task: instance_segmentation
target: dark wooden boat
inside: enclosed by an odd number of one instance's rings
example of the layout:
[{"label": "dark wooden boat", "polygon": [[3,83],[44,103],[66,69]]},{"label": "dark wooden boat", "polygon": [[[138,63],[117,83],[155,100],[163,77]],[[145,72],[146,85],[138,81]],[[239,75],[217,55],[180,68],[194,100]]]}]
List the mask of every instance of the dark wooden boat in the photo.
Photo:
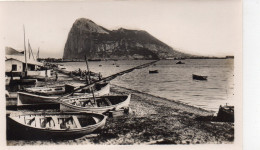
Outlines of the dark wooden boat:
[{"label": "dark wooden boat", "polygon": [[221,106],[220,104],[219,110],[217,116],[217,121],[232,122],[234,122],[234,106],[229,106],[226,104],[225,106]]},{"label": "dark wooden boat", "polygon": [[175,64],[186,64],[184,62],[180,61],[179,61]]},{"label": "dark wooden boat", "polygon": [[105,126],[106,120],[106,116],[100,114],[88,113],[54,113],[50,112],[45,114],[41,113],[29,114],[13,116],[7,116],[7,139],[31,139],[35,140],[40,139],[71,139],[83,136],[94,132],[101,129]]},{"label": "dark wooden boat", "polygon": [[131,94],[127,95],[120,96],[122,95],[111,96],[107,96],[95,97],[95,101],[94,102],[93,98],[82,98],[84,97],[78,98],[74,98],[62,99],[60,102],[59,100],[60,106],[60,110],[63,111],[70,111],[87,112],[91,112],[102,113],[107,112],[113,110],[118,110],[122,108],[128,108],[129,106],[130,101],[131,97]]},{"label": "dark wooden boat", "polygon": [[[75,89],[75,87],[68,85],[64,86],[54,87],[42,87],[28,88],[24,91],[21,91],[17,92],[17,105],[20,106],[30,104],[36,104],[34,105],[40,104],[44,104],[59,103],[55,100],[57,99],[61,96],[66,93],[69,93]],[[94,93],[96,96],[100,96],[105,95],[110,93],[110,84],[108,83],[105,83],[101,84],[95,84],[94,89]],[[86,97],[90,97],[93,95],[92,94],[89,88],[90,88],[89,86],[88,88],[84,88],[79,91],[74,93],[73,96],[77,96],[81,97],[82,96]]]},{"label": "dark wooden boat", "polygon": [[149,74],[156,73],[158,73],[158,70],[149,70]]},{"label": "dark wooden boat", "polygon": [[204,76],[192,74],[192,78],[195,80],[207,80],[207,76]]},{"label": "dark wooden boat", "polygon": [[18,85],[36,85],[38,81],[37,79],[19,79],[17,80],[11,80],[9,84],[13,85],[17,84]]}]

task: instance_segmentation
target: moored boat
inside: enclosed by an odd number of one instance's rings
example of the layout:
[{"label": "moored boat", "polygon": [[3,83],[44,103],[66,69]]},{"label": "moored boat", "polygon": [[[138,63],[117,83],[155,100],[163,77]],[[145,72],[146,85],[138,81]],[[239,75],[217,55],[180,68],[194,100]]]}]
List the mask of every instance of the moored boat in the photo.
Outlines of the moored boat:
[{"label": "moored boat", "polygon": [[192,78],[195,80],[207,80],[207,76],[204,76],[192,74]]},{"label": "moored boat", "polygon": [[156,73],[158,73],[158,70],[149,70],[149,74]]},{"label": "moored boat", "polygon": [[[54,87],[50,88],[42,87],[31,88],[27,88],[26,91],[21,91],[17,92],[17,105],[20,106],[28,104],[45,104],[58,103],[57,100],[59,97],[66,93],[69,93],[75,89],[73,86],[68,86],[70,85],[66,86],[69,88],[65,89],[65,87]],[[105,95],[110,93],[110,85],[109,83],[106,83],[102,84],[96,84],[95,88],[94,93],[96,96],[100,96]],[[73,94],[72,96],[81,97],[91,97],[92,95],[91,91],[89,89],[83,88],[82,90]]]},{"label": "moored boat", "polygon": [[130,103],[131,95],[130,93],[129,95],[125,95],[121,96],[121,95],[95,97],[95,100],[93,100],[93,98],[75,98],[61,99],[63,100],[59,101],[60,105],[60,110],[63,111],[72,111],[87,112],[91,112],[102,113],[107,112],[113,110],[118,110],[124,108],[128,108]]},{"label": "moored boat", "polygon": [[40,139],[68,139],[80,137],[94,132],[101,129],[105,126],[106,120],[106,116],[100,114],[88,113],[53,113],[49,112],[45,114],[40,113],[11,116],[7,116],[7,138],[10,139]]},{"label": "moored boat", "polygon": [[180,61],[179,61],[175,64],[186,64],[184,62]]},{"label": "moored boat", "polygon": [[220,104],[219,110],[217,116],[217,120],[219,121],[230,122],[234,122],[234,106],[230,106],[226,104],[225,106],[221,106]]}]

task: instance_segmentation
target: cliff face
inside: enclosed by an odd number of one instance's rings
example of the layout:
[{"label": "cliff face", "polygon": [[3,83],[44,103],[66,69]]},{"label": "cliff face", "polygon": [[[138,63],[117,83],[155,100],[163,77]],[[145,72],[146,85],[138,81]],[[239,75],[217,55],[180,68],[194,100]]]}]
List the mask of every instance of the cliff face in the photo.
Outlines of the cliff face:
[{"label": "cliff face", "polygon": [[170,47],[149,34],[145,31],[129,30],[121,28],[117,30],[108,30],[103,27],[96,25],[93,21],[86,19],[82,18],[76,20],[73,25],[68,35],[67,41],[64,50],[63,59],[68,60],[78,59],[83,60],[86,54],[89,59],[162,59],[170,57],[186,57],[190,55],[188,55],[174,50]]}]

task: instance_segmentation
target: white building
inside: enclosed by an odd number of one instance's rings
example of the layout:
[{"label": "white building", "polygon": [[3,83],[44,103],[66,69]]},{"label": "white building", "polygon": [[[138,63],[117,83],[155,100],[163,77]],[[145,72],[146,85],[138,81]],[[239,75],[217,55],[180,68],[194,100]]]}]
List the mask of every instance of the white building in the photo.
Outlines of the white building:
[{"label": "white building", "polygon": [[[15,76],[19,76],[22,74],[24,74],[26,66],[25,55],[24,56],[23,52],[20,52],[12,48],[8,47],[5,48],[6,54],[5,59],[5,71],[8,76],[9,76],[12,74]],[[43,71],[38,70],[43,64],[32,59],[33,58],[28,58],[28,55],[27,58],[27,75],[30,76],[43,76],[43,77],[47,75],[48,77],[51,76],[50,70],[46,70],[46,72],[42,70]]]}]

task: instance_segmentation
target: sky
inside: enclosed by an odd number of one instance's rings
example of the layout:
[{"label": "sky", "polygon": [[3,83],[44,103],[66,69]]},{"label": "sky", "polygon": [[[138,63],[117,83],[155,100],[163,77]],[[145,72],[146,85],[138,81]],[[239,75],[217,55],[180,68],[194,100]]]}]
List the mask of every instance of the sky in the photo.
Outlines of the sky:
[{"label": "sky", "polygon": [[0,2],[0,35],[1,41],[0,45],[3,50],[7,46],[20,50],[24,50],[23,24],[25,26],[26,42],[29,40],[33,50],[36,54],[38,47],[40,50],[40,57],[49,57],[62,58],[64,47],[70,30],[75,20],[79,18],[87,18],[104,27],[110,30],[115,30],[122,27],[128,29],[145,30],[158,39],[170,46],[174,49],[183,52],[191,54],[207,56],[219,56],[234,55],[236,51],[241,51],[242,47],[242,9],[240,0],[147,0],[131,0],[100,0],[90,1],[67,2]]}]

